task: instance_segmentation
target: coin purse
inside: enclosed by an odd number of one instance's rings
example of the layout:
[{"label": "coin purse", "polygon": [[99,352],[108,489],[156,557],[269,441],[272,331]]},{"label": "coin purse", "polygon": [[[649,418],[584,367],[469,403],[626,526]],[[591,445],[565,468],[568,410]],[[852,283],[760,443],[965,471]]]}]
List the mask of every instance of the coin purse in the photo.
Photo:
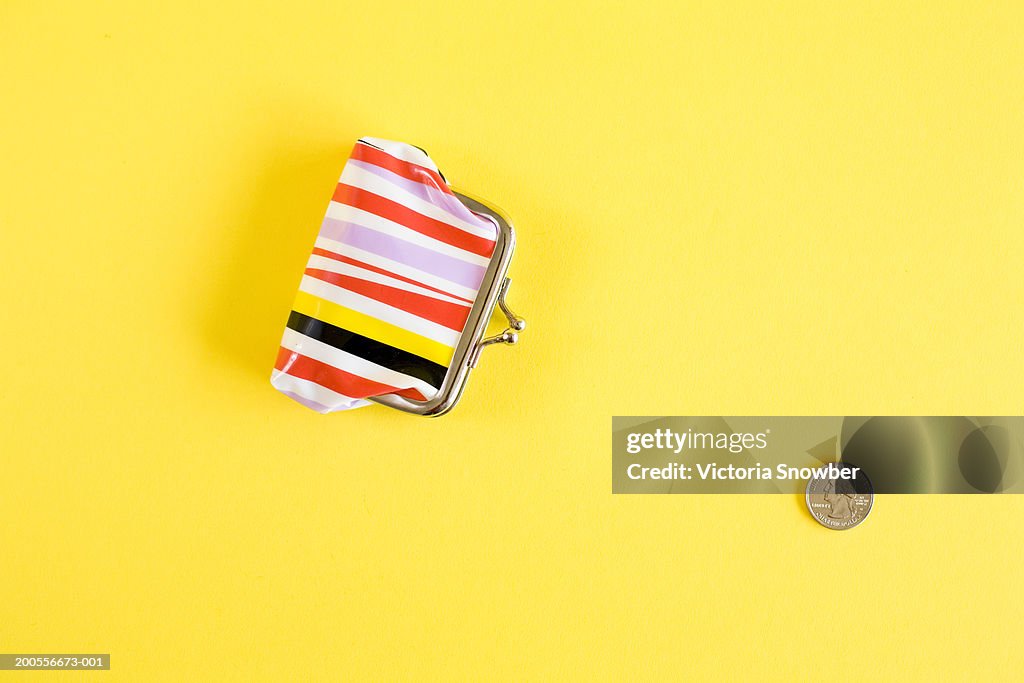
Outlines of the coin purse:
[{"label": "coin purse", "polygon": [[[458,401],[484,346],[516,343],[526,321],[511,312],[504,300],[511,281],[506,277],[516,240],[511,222],[500,210],[452,189],[426,152],[410,144],[364,137],[357,142],[338,181],[301,280],[282,339],[271,379],[273,387],[305,406],[322,413],[351,409],[374,402],[415,414],[437,416],[449,411]],[[487,324],[498,307],[509,321],[503,334],[485,338]]]}]

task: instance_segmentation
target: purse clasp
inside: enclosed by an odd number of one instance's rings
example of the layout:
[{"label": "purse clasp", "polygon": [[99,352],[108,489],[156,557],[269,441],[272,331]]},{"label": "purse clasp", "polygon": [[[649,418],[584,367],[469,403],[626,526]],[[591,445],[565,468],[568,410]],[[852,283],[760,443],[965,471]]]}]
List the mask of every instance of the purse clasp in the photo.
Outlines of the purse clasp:
[{"label": "purse clasp", "polygon": [[501,334],[483,339],[477,344],[468,362],[469,368],[475,368],[479,360],[480,355],[484,347],[496,344],[515,345],[519,340],[519,333],[526,328],[526,321],[512,311],[506,303],[505,298],[511,283],[511,278],[505,278],[500,288],[497,300],[497,304],[506,317],[509,325]]}]

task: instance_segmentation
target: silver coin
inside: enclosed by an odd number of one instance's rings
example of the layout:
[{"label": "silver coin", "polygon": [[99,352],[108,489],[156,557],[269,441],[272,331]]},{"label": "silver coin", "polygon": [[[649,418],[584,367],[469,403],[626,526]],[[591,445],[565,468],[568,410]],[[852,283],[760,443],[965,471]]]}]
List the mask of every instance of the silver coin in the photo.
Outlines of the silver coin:
[{"label": "silver coin", "polygon": [[834,530],[843,530],[852,528],[862,523],[872,509],[874,493],[870,481],[862,470],[847,463],[832,463],[816,471],[816,476],[809,478],[806,490],[806,503],[811,514],[821,525]]}]

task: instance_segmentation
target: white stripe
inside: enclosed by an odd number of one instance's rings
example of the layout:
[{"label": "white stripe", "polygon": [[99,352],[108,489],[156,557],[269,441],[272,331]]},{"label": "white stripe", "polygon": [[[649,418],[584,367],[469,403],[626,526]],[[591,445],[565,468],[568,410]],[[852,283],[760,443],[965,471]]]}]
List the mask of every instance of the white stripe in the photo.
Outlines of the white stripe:
[{"label": "white stripe", "polygon": [[355,207],[332,200],[329,204],[326,213],[326,217],[337,220],[350,222],[427,248],[432,250],[476,265],[487,266],[489,259],[425,235],[403,225]]},{"label": "white stripe", "polygon": [[364,142],[383,151],[397,159],[427,168],[440,174],[438,168],[426,153],[422,150],[406,143],[371,137],[362,137],[358,142]]},{"label": "white stripe", "polygon": [[[492,241],[496,241],[496,233],[493,225],[486,227],[470,222],[453,214],[436,204],[427,201],[381,177],[352,164],[347,164],[338,182],[352,186],[391,200],[428,217],[445,223],[475,236]],[[467,209],[467,214],[472,215]]]},{"label": "white stripe", "polygon": [[274,387],[281,391],[287,391],[316,402],[328,408],[328,412],[357,408],[370,405],[369,401],[362,399],[351,398],[315,383],[296,377],[275,369],[272,374],[271,382]]},{"label": "white stripe", "polygon": [[472,289],[458,283],[451,282],[441,277],[355,247],[323,237],[317,237],[315,247],[339,253],[417,281],[423,284],[435,287],[470,300],[474,300],[478,293],[478,289]]},{"label": "white stripe", "polygon": [[303,276],[299,290],[409,331],[453,348],[457,345],[461,333],[397,308],[308,276]]},{"label": "white stripe", "polygon": [[376,364],[312,338],[286,327],[281,344],[285,348],[349,373],[399,389],[417,389],[427,398],[433,398],[439,390],[422,380]]},{"label": "white stripe", "polygon": [[363,280],[427,296],[439,300],[456,304],[469,308],[471,304],[459,299],[378,273],[332,259],[313,254],[307,263],[307,268],[317,269],[349,276]]}]

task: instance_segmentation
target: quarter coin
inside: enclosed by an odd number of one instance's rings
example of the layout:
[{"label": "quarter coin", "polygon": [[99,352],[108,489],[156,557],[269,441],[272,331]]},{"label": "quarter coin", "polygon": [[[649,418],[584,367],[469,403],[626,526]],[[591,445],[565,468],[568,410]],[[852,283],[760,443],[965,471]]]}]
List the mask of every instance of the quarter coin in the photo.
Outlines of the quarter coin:
[{"label": "quarter coin", "polygon": [[[852,528],[861,524],[871,511],[873,503],[873,487],[864,472],[847,463],[832,463],[820,469],[808,481],[806,492],[806,503],[811,514],[821,525],[834,530],[843,530]],[[847,472],[847,478],[833,475]]]}]

